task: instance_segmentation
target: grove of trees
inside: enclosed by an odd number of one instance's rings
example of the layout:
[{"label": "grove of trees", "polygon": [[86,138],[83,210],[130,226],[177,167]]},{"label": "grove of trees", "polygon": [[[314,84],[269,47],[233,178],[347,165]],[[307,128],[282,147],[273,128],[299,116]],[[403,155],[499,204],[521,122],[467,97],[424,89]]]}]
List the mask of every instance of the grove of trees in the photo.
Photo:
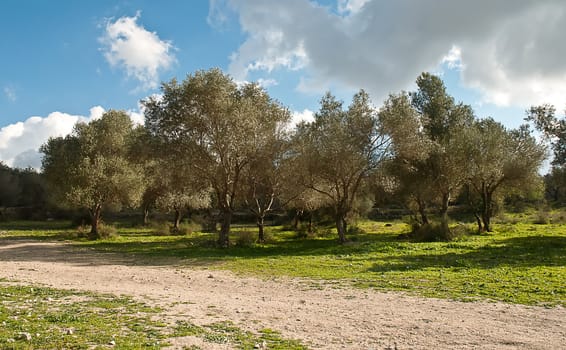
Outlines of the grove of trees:
[{"label": "grove of trees", "polygon": [[[479,119],[471,107],[454,100],[439,77],[425,72],[416,79],[417,91],[391,94],[380,109],[375,108],[365,90],[358,92],[347,107],[329,92],[323,96],[313,121],[290,126],[291,112],[256,83],[239,84],[219,69],[191,73],[181,83],[174,79],[162,84],[162,94],[143,100],[145,125],[135,127],[124,112],[111,110],[90,124],[78,123],[70,136],[50,139],[40,150],[44,153],[42,174],[49,185],[49,192],[62,203],[88,209],[91,219],[90,239],[98,238],[98,228],[104,208],[130,207],[143,209],[145,222],[153,208],[175,213],[174,227],[178,227],[182,215],[189,210],[208,210],[221,223],[216,244],[222,247],[229,246],[230,228],[236,211],[246,211],[253,216],[258,228],[258,240],[264,241],[265,217],[275,210],[312,211],[323,208],[331,216],[340,243],[347,242],[348,224],[360,211],[360,203],[386,194],[415,214],[413,229],[433,232],[435,239],[450,239],[449,208],[457,198],[467,198],[463,204],[477,223],[479,232],[492,230],[491,220],[502,200],[510,193],[517,194],[540,183],[539,169],[545,157],[545,148],[533,135],[527,124],[512,130],[490,118]],[[566,128],[554,116],[554,110],[546,106],[531,109],[528,119],[553,140],[556,168],[561,170],[564,156],[561,147]]]}]

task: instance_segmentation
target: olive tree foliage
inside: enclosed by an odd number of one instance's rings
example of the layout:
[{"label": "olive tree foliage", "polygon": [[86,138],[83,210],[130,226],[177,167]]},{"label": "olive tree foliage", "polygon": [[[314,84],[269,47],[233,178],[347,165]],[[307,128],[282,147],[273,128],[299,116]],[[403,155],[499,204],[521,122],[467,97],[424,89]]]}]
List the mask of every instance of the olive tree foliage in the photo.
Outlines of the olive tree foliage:
[{"label": "olive tree foliage", "polygon": [[111,205],[135,206],[139,203],[144,189],[143,179],[140,175],[142,169],[130,160],[129,153],[134,128],[129,117],[125,112],[110,110],[99,119],[86,123],[77,123],[72,133],[65,137],[51,138],[41,147],[41,151],[44,155],[42,162],[42,169],[48,182],[64,201],[73,206],[87,208],[91,218],[91,230],[88,238],[95,239],[99,238],[99,225],[104,206]]},{"label": "olive tree foliage", "polygon": [[289,112],[278,103],[270,98],[267,93],[256,84],[246,84],[239,86],[219,69],[213,69],[206,71],[200,71],[188,76],[181,84],[174,80],[162,86],[163,97],[159,98],[150,98],[144,101],[146,124],[151,134],[158,139],[160,144],[174,157],[189,157],[188,166],[185,171],[193,174],[196,178],[206,180],[214,195],[215,203],[221,214],[221,227],[218,240],[219,245],[225,247],[229,245],[229,235],[233,212],[238,199],[242,194],[242,180],[254,160],[260,155],[271,135],[290,118]]},{"label": "olive tree foliage", "polygon": [[531,107],[527,112],[527,116],[526,120],[533,123],[536,129],[543,133],[544,139],[549,143],[553,153],[552,167],[549,173],[545,177],[545,185],[547,198],[555,203],[563,204],[566,200],[566,117],[558,118],[556,115],[556,108],[548,104]]},{"label": "olive tree foliage", "polygon": [[517,192],[526,191],[536,185],[540,179],[538,171],[545,156],[545,148],[533,136],[527,125],[523,125],[517,129],[508,130],[500,123],[490,118],[474,121],[473,126],[462,131],[457,146],[461,155],[461,161],[466,163],[466,181],[471,196],[479,199],[478,204],[473,206],[475,210],[474,212],[480,232],[492,232],[491,219],[495,213],[497,201],[505,194],[511,191]]},{"label": "olive tree foliage", "polygon": [[559,119],[556,115],[556,110],[554,106],[547,104],[544,105],[531,107],[527,112],[527,116],[526,120],[532,122],[537,130],[541,131],[545,137],[550,143],[554,157],[551,163],[556,166],[562,166],[566,165],[566,119],[564,118]]},{"label": "olive tree foliage", "polygon": [[262,141],[262,145],[258,150],[245,171],[243,183],[243,201],[245,205],[255,217],[258,230],[258,242],[265,242],[265,217],[275,209],[285,204],[284,195],[285,187],[284,185],[286,180],[291,174],[287,173],[285,168],[282,163],[289,146],[288,133],[282,125],[273,132],[265,135],[265,140]]},{"label": "olive tree foliage", "polygon": [[313,191],[323,196],[333,211],[339,239],[341,243],[345,242],[347,229],[346,220],[352,209],[363,183],[378,167],[388,155],[389,139],[382,134],[375,111],[371,104],[368,94],[362,90],[354,96],[352,102],[348,108],[344,109],[342,103],[329,93],[322,98],[320,109],[315,115],[315,120],[311,123],[303,123],[298,126],[293,142],[293,151],[289,154],[297,168],[296,183],[306,190]]},{"label": "olive tree foliage", "polygon": [[473,111],[470,106],[455,102],[447,92],[443,81],[438,77],[429,73],[423,73],[416,80],[418,89],[414,92],[390,96],[380,111],[380,118],[386,132],[393,140],[396,161],[392,166],[392,174],[396,177],[400,187],[415,203],[421,216],[421,224],[428,224],[425,207],[432,204],[437,207],[441,220],[439,235],[448,238],[450,233],[448,225],[448,209],[451,198],[457,194],[464,182],[466,168],[458,153],[456,143],[461,132],[472,124],[474,117]]},{"label": "olive tree foliage", "polygon": [[190,157],[178,157],[175,149],[170,149],[164,145],[159,144],[159,139],[150,134],[147,128],[139,128],[135,140],[135,145],[131,155],[134,160],[143,167],[143,176],[145,184],[145,189],[142,199],[142,207],[144,214],[144,224],[148,223],[149,211],[154,208],[174,213],[173,230],[178,230],[184,211],[208,208],[211,203],[211,193],[204,179],[198,179],[193,172],[186,171],[190,168]]},{"label": "olive tree foliage", "polygon": [[391,192],[405,204],[415,214],[414,221],[420,225],[428,225],[429,221],[427,209],[431,204],[434,197],[433,186],[433,178],[426,175],[428,170],[427,165],[427,160],[431,144],[422,127],[422,122],[418,113],[411,104],[410,96],[406,93],[400,93],[389,97],[379,111],[379,118],[384,129],[392,139],[391,150],[393,157],[385,163],[385,174],[388,184],[384,189]]}]

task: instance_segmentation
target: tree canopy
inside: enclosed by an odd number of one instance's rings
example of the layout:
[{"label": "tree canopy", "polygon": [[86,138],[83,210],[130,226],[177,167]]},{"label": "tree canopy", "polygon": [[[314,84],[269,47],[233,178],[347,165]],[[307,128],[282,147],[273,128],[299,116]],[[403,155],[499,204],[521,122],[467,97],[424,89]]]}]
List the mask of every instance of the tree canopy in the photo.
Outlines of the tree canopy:
[{"label": "tree canopy", "polygon": [[101,118],[88,123],[77,123],[72,134],[65,137],[52,138],[40,148],[44,155],[42,166],[43,171],[53,190],[58,192],[61,199],[70,204],[78,207],[87,208],[91,217],[91,229],[89,237],[94,240],[99,237],[99,224],[104,206],[108,204],[134,206],[138,204],[143,191],[143,182],[140,173],[142,169],[129,159],[129,149],[132,140],[133,126],[129,117],[125,112],[112,110],[103,114]]}]

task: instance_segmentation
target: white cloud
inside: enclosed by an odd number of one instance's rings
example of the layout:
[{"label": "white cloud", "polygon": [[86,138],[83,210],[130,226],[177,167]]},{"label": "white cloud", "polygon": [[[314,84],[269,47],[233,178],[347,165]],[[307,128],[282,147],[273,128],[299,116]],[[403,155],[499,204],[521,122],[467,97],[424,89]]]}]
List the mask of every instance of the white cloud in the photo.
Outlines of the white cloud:
[{"label": "white cloud", "polygon": [[455,69],[462,70],[464,67],[462,63],[461,50],[458,46],[452,46],[452,47],[446,56],[443,57],[441,63],[443,64],[447,64],[447,66],[451,69]]},{"label": "white cloud", "polygon": [[[6,164],[13,167],[24,168],[31,167],[39,170],[41,167],[41,159],[42,155],[39,151],[40,146],[46,142],[50,137],[56,137],[65,136],[71,133],[74,127],[77,122],[89,122],[100,118],[104,114],[105,110],[102,106],[94,106],[89,111],[89,116],[74,115],[60,112],[52,112],[46,117],[33,116],[24,121],[8,125],[0,129],[0,160]],[[134,123],[143,124],[143,113],[135,110],[126,111]]]},{"label": "white cloud", "polygon": [[3,91],[5,95],[10,101],[15,102],[17,99],[17,97],[15,89],[7,86],[3,88]]},{"label": "white cloud", "polygon": [[292,112],[291,125],[295,126],[301,122],[310,122],[314,121],[314,112],[308,109],[304,109],[303,111],[294,111]]},{"label": "white cloud", "polygon": [[265,88],[267,88],[271,86],[277,86],[278,84],[278,82],[274,79],[265,79],[261,78],[257,80],[257,83],[261,86]]},{"label": "white cloud", "polygon": [[170,68],[176,60],[174,54],[172,53],[175,49],[171,42],[161,40],[158,35],[154,32],[147,31],[143,26],[138,25],[137,21],[140,17],[140,12],[133,17],[122,17],[113,22],[109,21],[106,23],[104,35],[99,39],[103,46],[104,56],[111,66],[116,66],[125,69],[127,76],[136,79],[142,84],[140,88],[145,89],[152,89],[157,87],[159,83],[159,71]]},{"label": "white cloud", "polygon": [[346,14],[356,13],[356,12],[360,11],[365,4],[372,0],[338,0],[338,9],[339,13]]},{"label": "white cloud", "polygon": [[483,95],[483,102],[524,107],[546,101],[562,106],[566,101],[566,45],[562,45],[562,33],[566,32],[566,2],[559,0],[515,0],[512,5],[505,1],[480,0],[476,1],[461,0],[439,1],[406,0],[388,1],[336,0],[338,15],[332,9],[308,0],[229,0],[228,6],[238,14],[241,29],[247,35],[246,39],[232,56],[229,72],[239,80],[245,80],[251,71],[301,70],[299,91],[323,91],[334,85],[355,90],[362,88],[368,90],[378,102],[390,93],[409,88],[422,71],[433,71],[443,64],[459,70],[464,85],[478,89]]}]

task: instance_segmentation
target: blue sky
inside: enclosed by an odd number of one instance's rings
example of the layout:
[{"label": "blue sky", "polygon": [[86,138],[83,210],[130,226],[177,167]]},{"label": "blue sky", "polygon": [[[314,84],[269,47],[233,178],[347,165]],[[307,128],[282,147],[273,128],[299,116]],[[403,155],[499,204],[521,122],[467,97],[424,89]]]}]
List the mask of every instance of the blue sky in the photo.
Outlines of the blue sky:
[{"label": "blue sky", "polygon": [[453,96],[474,107],[479,117],[491,116],[510,127],[521,125],[527,106],[551,102],[561,109],[566,102],[566,46],[561,34],[566,31],[566,3],[556,0],[532,1],[479,0],[472,2],[464,0],[438,1],[414,0],[383,1],[377,0],[284,0],[138,1],[5,0],[0,5],[0,160],[12,166],[40,168],[40,155],[36,150],[50,136],[69,134],[75,121],[90,121],[109,109],[125,109],[137,122],[144,119],[138,101],[159,91],[159,84],[174,77],[181,79],[195,70],[220,67],[239,81],[260,81],[272,95],[290,108],[298,118],[311,115],[323,93],[329,90],[347,102],[358,88],[367,89],[378,107],[389,93],[413,89],[415,79],[422,70],[441,74]]}]

